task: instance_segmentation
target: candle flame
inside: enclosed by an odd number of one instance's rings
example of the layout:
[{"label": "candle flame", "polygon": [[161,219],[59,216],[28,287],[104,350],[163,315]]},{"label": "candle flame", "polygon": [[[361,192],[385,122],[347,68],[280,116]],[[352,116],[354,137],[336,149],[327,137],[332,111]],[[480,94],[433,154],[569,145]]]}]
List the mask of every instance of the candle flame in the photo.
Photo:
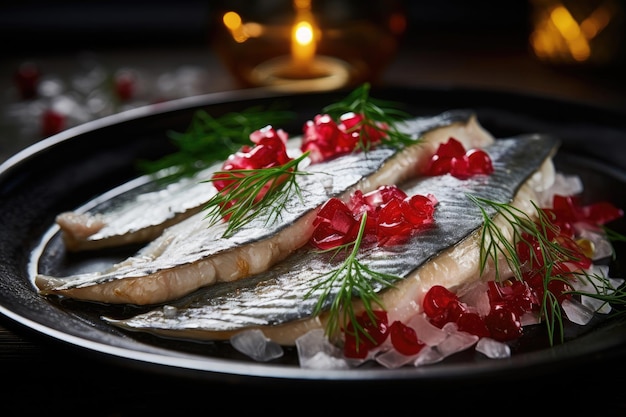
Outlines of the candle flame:
[{"label": "candle flame", "polygon": [[295,40],[298,44],[303,45],[307,45],[313,43],[313,30],[312,25],[308,22],[299,22],[296,26],[294,30],[294,34]]},{"label": "candle flame", "polygon": [[293,29],[292,36],[292,46],[291,51],[293,60],[296,65],[305,67],[311,63],[314,57],[316,49],[314,28],[312,24],[307,20],[297,22]]},{"label": "candle flame", "polygon": [[316,50],[316,29],[314,25],[314,19],[311,10],[311,4],[310,0],[294,0],[293,4],[296,14],[295,23],[292,30],[291,43],[291,51],[292,59],[296,67],[305,70],[313,62]]}]

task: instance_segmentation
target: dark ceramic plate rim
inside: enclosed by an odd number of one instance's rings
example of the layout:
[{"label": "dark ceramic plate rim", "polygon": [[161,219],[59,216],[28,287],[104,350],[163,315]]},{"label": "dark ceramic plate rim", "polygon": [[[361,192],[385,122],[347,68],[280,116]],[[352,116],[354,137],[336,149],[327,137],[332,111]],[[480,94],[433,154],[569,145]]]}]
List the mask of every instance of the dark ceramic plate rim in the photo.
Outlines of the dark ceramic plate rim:
[{"label": "dark ceramic plate rim", "polygon": [[[227,376],[236,379],[281,379],[354,381],[361,380],[427,380],[468,379],[478,375],[496,378],[514,370],[521,373],[541,373],[573,364],[591,363],[596,356],[624,355],[626,343],[626,323],[620,320],[612,320],[588,333],[562,345],[523,353],[502,360],[476,359],[468,361],[447,361],[441,364],[416,368],[410,367],[390,370],[378,367],[368,367],[340,371],[302,369],[293,365],[254,362],[187,353],[141,342],[127,335],[102,329],[102,323],[94,323],[61,310],[52,303],[36,295],[28,276],[28,255],[52,224],[54,214],[65,204],[70,208],[77,207],[92,197],[79,180],[71,186],[82,192],[75,202],[60,202],[51,197],[42,210],[47,213],[47,218],[36,221],[31,218],[19,224],[21,217],[9,212],[10,203],[0,204],[0,214],[17,221],[0,225],[0,313],[29,330],[52,339],[52,343],[60,342],[107,360],[119,362],[124,366],[137,366],[161,372],[182,373],[209,379]],[[568,157],[575,162],[582,159],[583,165],[626,185],[626,180],[623,164],[624,144],[616,145],[615,138],[622,138],[626,143],[626,113],[552,98],[500,91],[477,90],[460,88],[413,88],[389,86],[371,91],[373,96],[410,104],[417,113],[435,114],[454,108],[472,108],[489,120],[484,124],[498,136],[537,131],[553,133],[566,138],[565,142],[571,151]],[[163,134],[158,141],[166,143],[164,132],[173,127],[166,122],[177,121],[180,129],[185,127],[191,113],[201,107],[215,112],[242,109],[253,105],[285,100],[291,102],[300,112],[309,105],[308,113],[300,116],[308,119],[324,105],[344,96],[346,92],[281,95],[261,89],[209,94],[137,109],[98,120],[73,128],[35,144],[5,161],[0,168],[0,202],[23,194],[14,190],[41,179],[44,173],[32,173],[33,167],[50,165],[47,159],[68,152],[92,152],[89,157],[97,158],[101,149],[91,149],[84,143],[102,132],[135,134],[147,129],[156,135]],[[100,193],[134,176],[129,159],[120,163],[122,172],[107,185],[100,185]],[[586,144],[577,132],[581,125],[606,143]],[[118,145],[144,156],[145,145],[139,150],[122,143],[113,146],[105,152],[115,152]],[[108,170],[117,170],[117,165],[109,162]],[[597,147],[610,146],[600,152]],[[161,152],[168,146],[161,144]],[[26,238],[20,239],[26,230]]]}]

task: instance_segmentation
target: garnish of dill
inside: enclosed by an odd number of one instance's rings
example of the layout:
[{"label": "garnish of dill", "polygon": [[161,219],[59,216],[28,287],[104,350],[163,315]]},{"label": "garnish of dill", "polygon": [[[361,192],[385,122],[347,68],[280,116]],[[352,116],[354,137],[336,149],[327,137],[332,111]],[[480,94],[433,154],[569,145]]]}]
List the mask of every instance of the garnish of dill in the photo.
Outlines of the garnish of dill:
[{"label": "garnish of dill", "polygon": [[[301,196],[295,177],[306,172],[297,171],[297,166],[308,154],[306,153],[298,158],[280,167],[241,170],[221,171],[217,172],[215,177],[232,181],[230,185],[211,198],[205,208],[210,223],[214,224],[222,219],[227,219],[228,223],[224,237],[228,237],[258,216],[268,212],[268,221],[278,218],[285,204],[294,192]],[[353,128],[360,130],[360,135],[368,135],[374,129],[382,134],[384,144],[396,147],[402,147],[408,144],[415,144],[416,141],[396,127],[397,122],[407,119],[409,115],[398,109],[399,104],[370,98],[370,87],[369,83],[364,83],[343,100],[325,107],[323,111],[335,118],[345,113],[353,112],[363,115],[363,121]],[[360,148],[365,151],[370,145],[366,137],[361,136]],[[267,183],[272,184],[261,199],[257,198]],[[285,175],[289,175],[289,180],[284,183],[277,180]]]},{"label": "garnish of dill", "polygon": [[[586,271],[568,272],[559,272],[558,264],[566,262],[575,262],[579,260],[578,254],[561,243],[555,242],[548,238],[551,234],[558,234],[558,230],[546,213],[531,201],[537,215],[536,220],[522,210],[507,203],[500,203],[467,194],[468,198],[478,206],[482,213],[484,221],[480,249],[480,273],[484,272],[488,260],[491,259],[494,266],[496,279],[500,276],[498,262],[501,255],[517,280],[523,280],[523,267],[516,250],[516,244],[520,243],[529,246],[529,251],[535,258],[534,265],[543,265],[539,272],[543,278],[543,298],[541,302],[540,311],[547,328],[550,345],[554,344],[555,337],[558,331],[560,343],[564,342],[564,319],[557,295],[550,290],[550,282],[558,280],[570,285],[572,278],[581,279],[592,284],[598,291],[594,293],[574,290],[565,292],[599,299],[613,305],[626,305],[626,289],[622,287],[606,291],[610,286],[606,278],[596,274],[590,274]],[[485,207],[493,209],[511,228],[513,235],[511,240],[488,214]],[[610,231],[607,235],[611,240],[624,240],[623,236]],[[537,239],[532,241],[524,235]],[[599,286],[593,282],[604,283]],[[538,254],[534,251],[538,247]]]},{"label": "garnish of dill", "polygon": [[346,113],[362,114],[363,118],[362,122],[353,127],[359,131],[359,148],[364,151],[369,150],[371,145],[368,135],[375,131],[383,136],[382,143],[389,146],[399,149],[417,142],[411,136],[398,128],[398,123],[410,118],[409,114],[401,109],[402,105],[400,103],[372,98],[370,94],[371,87],[369,83],[365,83],[355,89],[343,99],[323,108],[323,112],[327,114],[336,120]]},{"label": "garnish of dill", "polygon": [[[358,346],[360,337],[372,338],[358,322],[353,303],[355,297],[361,300],[366,313],[374,321],[374,309],[376,305],[385,310],[373,284],[378,283],[384,288],[390,287],[401,278],[391,274],[381,273],[370,268],[358,260],[357,256],[361,247],[367,219],[367,213],[364,213],[361,219],[359,231],[355,240],[335,248],[322,251],[319,253],[333,252],[333,257],[338,256],[342,253],[346,253],[346,257],[342,264],[337,268],[320,276],[318,282],[305,294],[305,299],[312,297],[314,293],[320,293],[313,312],[314,316],[318,316],[329,302],[328,317],[325,332],[330,338],[338,333],[342,326],[352,323],[355,333],[355,338]],[[333,289],[338,292],[333,297]]]},{"label": "garnish of dill", "polygon": [[183,177],[189,177],[214,163],[225,160],[229,155],[237,151],[241,146],[250,144],[250,133],[269,125],[280,125],[296,118],[293,112],[271,108],[251,107],[240,112],[231,112],[218,117],[214,117],[204,110],[197,110],[194,115],[188,127],[184,132],[168,131],[168,135],[177,150],[156,160],[142,160],[137,162],[138,169],[147,174],[155,174],[169,168],[168,174],[161,178],[164,181],[174,181]]},{"label": "garnish of dill", "polygon": [[[226,229],[222,237],[230,237],[244,226],[256,218],[263,215],[267,216],[266,225],[277,221],[289,200],[296,194],[302,202],[302,197],[299,185],[296,179],[298,175],[308,175],[308,172],[298,171],[298,164],[308,156],[308,152],[282,165],[268,168],[228,170],[216,172],[215,177],[203,182],[213,182],[216,178],[222,181],[232,180],[228,185],[213,196],[204,207],[207,213],[205,217],[213,225],[228,218]],[[263,190],[269,183],[267,190],[262,194]]]}]

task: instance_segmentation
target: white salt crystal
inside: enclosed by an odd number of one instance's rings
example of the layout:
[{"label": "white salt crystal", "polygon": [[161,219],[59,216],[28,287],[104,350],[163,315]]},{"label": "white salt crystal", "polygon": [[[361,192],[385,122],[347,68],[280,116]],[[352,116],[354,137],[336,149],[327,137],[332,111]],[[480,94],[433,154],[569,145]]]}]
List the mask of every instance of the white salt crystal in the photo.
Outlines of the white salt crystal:
[{"label": "white salt crystal", "polygon": [[535,312],[525,312],[520,318],[521,325],[524,326],[532,325],[540,323],[540,314]]},{"label": "white salt crystal", "polygon": [[419,366],[433,364],[442,361],[444,357],[435,347],[425,346],[420,352],[417,356],[414,361],[414,366]]},{"label": "white salt crystal", "polygon": [[300,367],[307,369],[316,369],[331,370],[338,369],[338,370],[350,368],[347,361],[341,358],[334,357],[327,354],[323,352],[318,352],[317,354],[304,360],[300,359]]},{"label": "white salt crystal", "polygon": [[442,342],[447,336],[446,332],[430,323],[423,314],[416,314],[407,323],[408,326],[414,329],[420,341],[430,346],[435,346]]},{"label": "white salt crystal", "polygon": [[479,337],[465,332],[456,331],[449,334],[447,338],[441,343],[437,347],[438,351],[445,357],[447,357],[453,354],[467,349],[476,343],[479,339]]},{"label": "white salt crystal", "polygon": [[488,314],[491,308],[487,291],[488,289],[488,282],[478,281],[477,282],[464,288],[462,292],[457,293],[461,301],[474,308],[476,313],[482,316],[484,316]]},{"label": "white salt crystal", "polygon": [[[540,207],[552,208],[553,204],[553,198],[555,194],[564,195],[576,195],[583,191],[583,185],[580,177],[574,175],[568,176],[557,172],[554,178],[554,181],[549,188],[543,190],[539,190],[537,202]],[[536,183],[541,184],[545,182],[545,181],[540,180]]]},{"label": "white salt crystal", "polygon": [[568,319],[575,324],[584,325],[588,324],[593,316],[593,310],[592,310],[573,299],[565,299],[561,304],[562,307]]},{"label": "white salt crystal", "polygon": [[408,356],[403,354],[394,349],[392,349],[387,351],[376,356],[375,360],[381,365],[391,369],[398,368],[414,361],[420,353],[413,355]]},{"label": "white salt crystal", "polygon": [[483,337],[477,342],[476,347],[476,351],[481,353],[490,358],[496,359],[499,358],[507,358],[511,356],[510,347],[506,344],[495,340],[490,338]]},{"label": "white salt crystal", "polygon": [[267,339],[261,330],[257,329],[253,329],[240,332],[233,336],[230,340],[231,345],[237,350],[242,353],[257,361],[266,362],[283,356],[284,352],[280,345]]},{"label": "white salt crystal", "polygon": [[300,367],[311,369],[345,369],[349,368],[349,364],[343,357],[341,350],[336,346],[329,342],[322,329],[314,329],[299,337],[295,340],[299,361]]}]

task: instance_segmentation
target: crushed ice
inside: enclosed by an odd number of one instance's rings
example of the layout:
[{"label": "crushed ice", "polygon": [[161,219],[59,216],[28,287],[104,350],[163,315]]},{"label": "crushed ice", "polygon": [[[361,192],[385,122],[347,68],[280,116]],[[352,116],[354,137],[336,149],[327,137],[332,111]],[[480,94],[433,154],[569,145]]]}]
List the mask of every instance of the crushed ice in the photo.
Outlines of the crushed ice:
[{"label": "crushed ice", "polygon": [[[538,195],[537,204],[541,207],[552,208],[553,199],[556,194],[563,195],[575,195],[581,193],[583,190],[583,183],[579,176],[575,175],[565,175],[559,172],[555,174],[554,182],[545,190],[538,190]],[[534,175],[542,175],[544,172],[540,171]],[[542,183],[544,181],[537,181],[538,183]]]},{"label": "crushed ice", "polygon": [[336,346],[330,343],[325,336],[323,329],[314,329],[296,339],[296,344],[300,367],[311,369],[347,369],[350,367],[348,363],[343,357],[342,351]]},{"label": "crushed ice", "polygon": [[259,362],[266,362],[283,356],[284,352],[282,347],[278,344],[267,339],[260,329],[251,329],[235,334],[230,340],[231,345],[240,352]]},{"label": "crushed ice", "polygon": [[565,299],[561,304],[563,310],[570,321],[576,324],[585,325],[589,323],[593,317],[594,311],[585,306],[576,300],[572,299]]},{"label": "crushed ice", "polygon": [[476,351],[477,351],[492,359],[506,358],[510,357],[511,353],[510,347],[506,343],[500,342],[490,338],[483,337],[477,342],[476,347]]}]

